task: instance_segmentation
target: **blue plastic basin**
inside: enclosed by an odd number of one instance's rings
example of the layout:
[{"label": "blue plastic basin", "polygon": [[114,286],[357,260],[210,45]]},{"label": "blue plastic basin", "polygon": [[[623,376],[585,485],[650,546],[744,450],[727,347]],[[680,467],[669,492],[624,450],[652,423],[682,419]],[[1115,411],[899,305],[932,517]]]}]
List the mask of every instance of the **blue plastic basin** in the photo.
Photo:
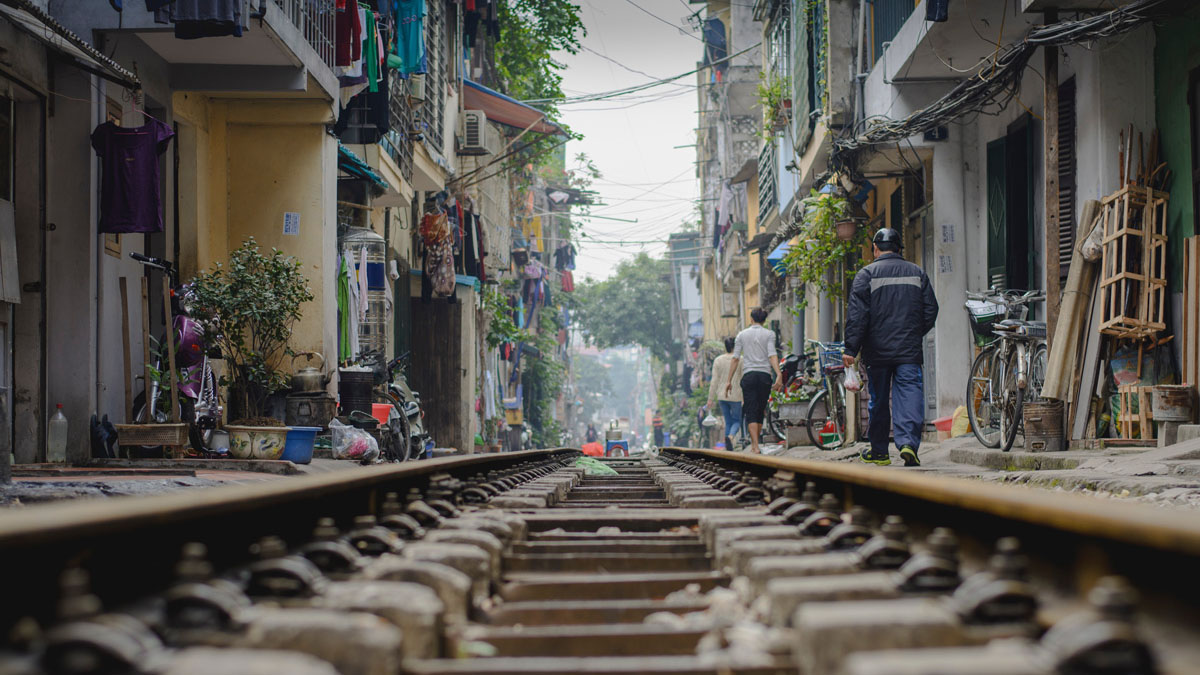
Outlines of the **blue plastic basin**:
[{"label": "blue plastic basin", "polygon": [[289,428],[286,438],[284,450],[280,458],[282,460],[300,464],[309,464],[312,460],[316,435],[321,429],[320,427],[312,427],[294,426]]}]

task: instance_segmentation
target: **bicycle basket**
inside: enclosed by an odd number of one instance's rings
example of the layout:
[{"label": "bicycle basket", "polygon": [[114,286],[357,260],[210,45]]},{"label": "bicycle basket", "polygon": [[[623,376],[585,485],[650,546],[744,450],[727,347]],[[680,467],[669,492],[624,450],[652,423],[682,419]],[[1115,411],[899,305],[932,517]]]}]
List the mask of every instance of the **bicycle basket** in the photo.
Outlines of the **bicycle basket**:
[{"label": "bicycle basket", "polygon": [[838,369],[844,367],[842,359],[843,355],[843,347],[840,345],[830,345],[833,349],[824,349],[820,350],[820,364],[823,372]]},{"label": "bicycle basket", "polygon": [[992,340],[994,325],[1006,317],[1005,305],[981,300],[967,300],[966,307],[969,317],[971,330],[975,336]]}]

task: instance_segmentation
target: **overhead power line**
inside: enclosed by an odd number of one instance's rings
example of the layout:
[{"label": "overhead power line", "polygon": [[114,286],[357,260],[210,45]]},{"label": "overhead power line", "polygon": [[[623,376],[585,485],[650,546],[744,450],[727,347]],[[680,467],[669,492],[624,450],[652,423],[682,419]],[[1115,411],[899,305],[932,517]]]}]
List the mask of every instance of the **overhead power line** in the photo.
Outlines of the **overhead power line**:
[{"label": "overhead power line", "polygon": [[753,45],[728,56],[692,70],[673,76],[641,84],[610,91],[571,97],[564,97],[522,100],[522,103],[535,105],[549,103],[564,104],[595,101],[621,96],[670,83],[701,71],[707,68],[726,62],[760,47],[762,42]]}]

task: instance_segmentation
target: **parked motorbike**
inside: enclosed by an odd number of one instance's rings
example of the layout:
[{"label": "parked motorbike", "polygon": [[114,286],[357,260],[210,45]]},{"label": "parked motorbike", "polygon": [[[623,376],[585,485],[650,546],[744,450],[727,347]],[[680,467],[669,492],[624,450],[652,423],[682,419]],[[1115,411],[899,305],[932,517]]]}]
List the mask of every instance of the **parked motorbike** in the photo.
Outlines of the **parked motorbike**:
[{"label": "parked motorbike", "polygon": [[392,438],[397,440],[390,449],[383,452],[396,462],[420,458],[434,446],[430,435],[425,431],[419,393],[411,389],[404,372],[410,357],[409,351],[381,365],[381,355],[374,352],[366,352],[360,357],[359,362],[374,368],[376,372],[376,383],[380,386],[376,389],[375,402],[389,404],[394,408],[388,422]]},{"label": "parked motorbike", "polygon": [[[130,257],[145,266],[162,270],[171,289],[172,331],[176,354],[176,378],[180,419],[188,425],[189,440],[194,452],[203,455],[212,454],[212,435],[222,414],[216,377],[210,365],[210,358],[220,358],[211,346],[205,343],[203,326],[190,315],[188,301],[189,285],[179,285],[175,266],[167,260],[131,253]],[[134,424],[169,422],[170,407],[168,378],[169,368],[166,346],[166,335],[159,337],[150,365],[152,377],[134,401]],[[143,448],[143,452],[156,453],[159,448]]]}]

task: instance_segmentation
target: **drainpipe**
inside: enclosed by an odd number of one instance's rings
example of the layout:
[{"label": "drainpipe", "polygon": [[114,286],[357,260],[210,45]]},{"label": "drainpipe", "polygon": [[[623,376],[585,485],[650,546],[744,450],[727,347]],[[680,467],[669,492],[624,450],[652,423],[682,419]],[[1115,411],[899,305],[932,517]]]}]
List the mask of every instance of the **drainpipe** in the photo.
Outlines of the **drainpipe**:
[{"label": "drainpipe", "polygon": [[863,71],[864,62],[865,22],[867,0],[859,0],[859,11],[858,32],[856,48],[856,59],[855,80],[858,87],[855,120],[856,124],[865,118],[865,83],[866,75]]}]

